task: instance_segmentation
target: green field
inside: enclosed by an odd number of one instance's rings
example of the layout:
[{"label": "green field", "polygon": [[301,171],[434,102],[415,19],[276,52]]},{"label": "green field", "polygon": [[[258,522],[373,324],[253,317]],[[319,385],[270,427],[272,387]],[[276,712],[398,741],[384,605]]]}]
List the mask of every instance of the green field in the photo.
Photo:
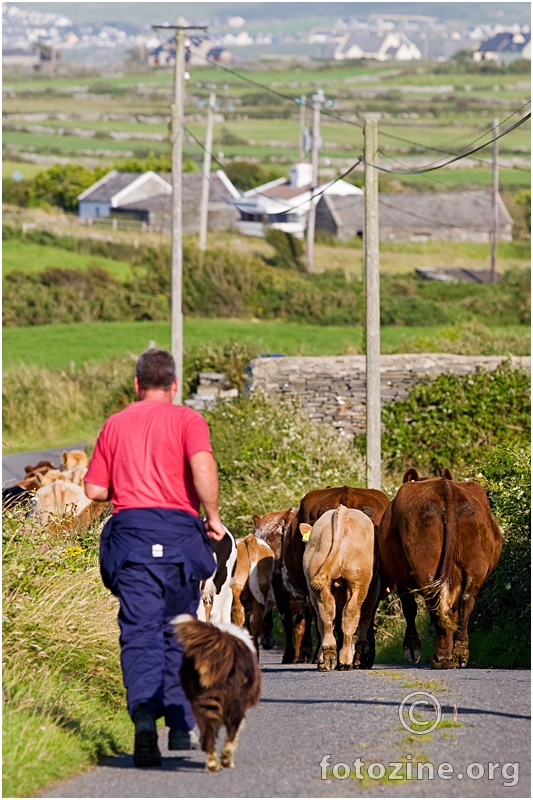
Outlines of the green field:
[{"label": "green field", "polygon": [[[530,77],[527,72],[471,73],[456,65],[345,62],[341,63],[317,62],[311,66],[299,64],[234,65],[231,70],[192,66],[186,89],[186,126],[202,141],[205,134],[205,103],[211,85],[216,87],[222,118],[215,121],[213,153],[223,152],[225,159],[252,158],[262,163],[291,163],[298,158],[299,108],[294,99],[303,93],[309,97],[320,86],[330,104],[324,107],[321,119],[321,168],[328,157],[331,168],[341,169],[363,151],[362,123],[366,113],[379,113],[380,164],[400,169],[416,156],[418,165],[434,162],[441,154],[455,153],[489,141],[494,116],[498,116],[503,130],[525,115],[530,94]],[[4,76],[4,157],[15,160],[20,152],[62,155],[79,161],[95,157],[106,163],[133,154],[142,157],[148,152],[169,153],[167,135],[173,80],[172,69],[144,69],[130,66],[115,77],[80,74],[68,76]],[[499,140],[500,158],[519,158],[522,162],[514,171],[501,164],[500,183],[510,187],[529,186],[530,122],[526,123]],[[487,167],[474,170],[443,170],[433,177],[450,186],[486,185],[491,181],[489,146],[477,156],[487,159]],[[44,128],[63,129],[63,136],[39,130],[30,114],[47,114],[39,124]],[[200,146],[186,142],[183,155],[203,157]],[[73,135],[73,128],[96,131],[92,138]],[[111,138],[112,131],[141,137],[118,140]],[[153,132],[165,137],[164,141],[152,141],[146,137]],[[394,177],[403,183],[416,182],[417,178]]]},{"label": "green field", "polygon": [[[156,347],[170,348],[170,324],[166,322],[140,321],[142,322],[74,324],[10,328],[3,329],[3,369],[33,364],[50,369],[66,369],[74,362],[77,367],[86,362],[96,362],[132,354],[137,355],[154,342]],[[253,322],[249,321],[195,319],[185,318],[184,323],[184,349],[235,340],[253,345],[259,352],[268,354],[279,353],[286,355],[341,355],[362,351],[362,327],[318,326],[270,321]],[[442,328],[428,326],[423,328],[382,327],[381,332],[382,352],[397,350],[406,339],[436,337]],[[527,326],[512,326],[500,329],[508,333],[514,332],[525,336],[530,332]]]},{"label": "green field", "polygon": [[2,250],[2,269],[4,275],[14,270],[19,270],[25,273],[33,273],[41,271],[49,267],[58,267],[64,269],[80,269],[85,270],[89,267],[97,265],[106,270],[115,278],[122,281],[131,276],[131,269],[128,263],[94,255],[76,253],[57,247],[41,245],[14,240],[10,240],[3,243]]}]

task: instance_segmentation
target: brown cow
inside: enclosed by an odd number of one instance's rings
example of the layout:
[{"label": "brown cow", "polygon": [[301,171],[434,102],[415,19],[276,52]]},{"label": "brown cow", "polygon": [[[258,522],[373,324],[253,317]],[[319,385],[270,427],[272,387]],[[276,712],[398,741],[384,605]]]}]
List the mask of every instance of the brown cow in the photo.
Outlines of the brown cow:
[{"label": "brown cow", "polygon": [[249,612],[248,627],[258,653],[258,641],[262,628],[265,614],[275,606],[275,600],[272,588],[272,578],[274,570],[274,554],[268,545],[263,541],[256,538],[252,533],[242,539],[237,541],[237,556],[235,572],[231,586],[233,601],[231,616],[232,623],[242,627],[245,623],[246,612]]},{"label": "brown cow", "polygon": [[[296,663],[312,660],[311,624],[312,612],[308,600],[308,589],[302,563],[305,546],[299,528],[301,523],[313,525],[326,511],[338,508],[341,504],[348,508],[355,508],[366,514],[372,521],[374,526],[378,525],[389,501],[384,493],[375,489],[363,489],[345,486],[341,487],[313,490],[305,495],[285,534],[283,544],[283,577],[286,587],[290,593],[297,620],[294,627],[295,641],[293,660]],[[362,610],[359,628],[359,640],[356,648],[361,660],[360,666],[369,668],[373,665],[375,648],[372,621],[375,606],[378,600],[379,582],[377,576],[373,581]]]},{"label": "brown cow", "polygon": [[[317,615],[321,643],[318,658],[318,669],[322,671],[334,670],[338,665],[340,670],[350,670],[354,667],[355,645],[354,637],[359,623],[362,605],[367,596],[374,572],[374,526],[368,516],[361,511],[340,506],[336,509],[325,512],[312,527],[304,522],[299,525],[305,541],[305,534],[310,533],[303,558],[303,569],[308,583],[310,598]],[[335,619],[338,614],[342,615],[341,629],[342,643],[337,658],[337,646],[334,634]]]},{"label": "brown cow", "polygon": [[[297,510],[295,507],[283,511],[269,512],[261,517],[253,515],[254,529],[254,535],[268,544],[273,552],[275,559],[272,586],[277,606],[285,633],[286,649],[281,663],[293,663],[294,653],[287,653],[287,642],[292,642],[293,616],[291,608],[290,595],[284,585],[282,575],[282,538],[286,530]],[[263,649],[272,649],[275,643],[272,633],[273,625],[272,611],[268,611],[264,619],[261,642]]]},{"label": "brown cow", "polygon": [[475,482],[460,483],[453,480],[449,470],[444,470],[443,477],[421,479],[413,467],[405,473],[402,486],[383,516],[378,531],[378,544],[381,567],[392,583],[396,583],[406,621],[404,652],[406,659],[417,663],[422,652],[415,622],[417,608],[415,592],[424,598],[436,631],[436,652],[431,665],[436,669],[462,667],[468,663],[468,622],[480,587],[498,563],[502,542],[502,534],[490,509],[487,496],[482,486]]}]

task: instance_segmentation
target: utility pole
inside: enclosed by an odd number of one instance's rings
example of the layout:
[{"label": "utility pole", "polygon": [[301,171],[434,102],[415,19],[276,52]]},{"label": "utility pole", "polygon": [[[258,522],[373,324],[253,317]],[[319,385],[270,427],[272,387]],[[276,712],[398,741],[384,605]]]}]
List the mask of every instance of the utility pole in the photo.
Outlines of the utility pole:
[{"label": "utility pole", "polygon": [[[493,284],[496,280],[497,241],[498,235],[498,139],[493,140],[493,164],[492,197],[491,234],[491,281]],[[499,119],[493,119],[493,127],[494,137],[496,137],[499,124]]]},{"label": "utility pole", "polygon": [[183,17],[178,17],[176,25],[153,25],[153,30],[176,30],[176,39],[174,101],[171,107],[172,169],[172,230],[171,245],[172,249],[171,272],[171,351],[176,363],[176,372],[178,380],[178,390],[174,399],[174,404],[181,404],[183,393],[183,325],[182,302],[182,166],[184,127],[185,67],[185,32],[191,30],[207,30],[207,26],[186,26]]},{"label": "utility pole", "polygon": [[308,273],[313,271],[314,244],[316,209],[316,205],[314,197],[318,183],[318,169],[320,138],[320,113],[321,105],[324,100],[324,92],[320,88],[313,97],[312,149],[312,154],[311,158],[312,172],[311,203],[308,218],[307,228],[306,259],[305,266]]},{"label": "utility pole", "polygon": [[213,136],[213,127],[216,98],[216,94],[213,90],[210,94],[207,121],[206,135],[204,153],[202,191],[201,200],[200,219],[199,249],[203,251],[206,247],[208,220],[208,209],[210,182],[211,160],[211,155]]},{"label": "utility pole", "polygon": [[367,488],[381,489],[381,395],[380,372],[380,292],[379,269],[379,226],[378,203],[378,171],[371,166],[377,163],[378,147],[378,129],[377,120],[368,118],[364,122],[364,151],[365,173],[364,204],[364,272],[365,276],[366,328],[366,458]]},{"label": "utility pole", "polygon": [[306,95],[301,95],[300,100],[300,129],[299,152],[299,162],[301,163],[305,162],[305,149],[306,127]]}]

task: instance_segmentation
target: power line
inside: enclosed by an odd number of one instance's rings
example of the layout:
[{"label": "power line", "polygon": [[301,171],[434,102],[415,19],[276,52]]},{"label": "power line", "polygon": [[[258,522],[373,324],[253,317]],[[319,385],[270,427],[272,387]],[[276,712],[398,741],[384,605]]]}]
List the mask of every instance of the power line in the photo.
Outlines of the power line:
[{"label": "power line", "polygon": [[386,173],[410,175],[421,174],[441,169],[457,161],[467,157],[481,150],[490,144],[508,134],[532,117],[530,113],[507,129],[487,142],[469,151],[455,156],[442,164],[435,166],[428,165],[419,169],[401,171],[399,170],[393,170],[373,164],[369,165],[375,169]]},{"label": "power line", "polygon": [[[299,105],[300,103],[299,98],[295,98],[286,95],[278,91],[267,85],[243,75],[238,72],[220,64],[204,55],[199,56],[218,69],[232,74],[243,81],[249,83],[289,102]],[[380,134],[397,140],[409,145],[436,152],[441,152],[447,155],[453,155],[449,151],[438,147],[434,147],[409,140],[389,132],[385,129],[381,129]],[[343,123],[362,129],[363,125],[355,121],[347,119],[327,109],[322,109],[322,114]],[[503,120],[501,124],[504,124],[506,121],[522,111],[532,101],[528,100],[520,107]],[[462,149],[470,148],[474,144],[485,136],[491,132],[489,131],[482,134],[464,146]],[[494,140],[492,139],[485,144],[489,144]],[[430,164],[437,163],[436,161]]]}]

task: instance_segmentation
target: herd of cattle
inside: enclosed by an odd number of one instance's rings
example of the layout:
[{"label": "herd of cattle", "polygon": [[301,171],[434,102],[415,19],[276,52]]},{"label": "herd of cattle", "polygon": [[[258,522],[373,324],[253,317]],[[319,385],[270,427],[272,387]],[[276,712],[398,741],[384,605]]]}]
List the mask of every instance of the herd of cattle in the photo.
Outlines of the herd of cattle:
[{"label": "herd of cattle", "polygon": [[[259,641],[265,650],[274,647],[272,610],[277,607],[285,633],[284,664],[316,661],[319,670],[372,668],[375,657],[374,618],[378,602],[396,588],[407,624],[403,645],[405,658],[416,664],[421,658],[421,645],[416,626],[417,594],[425,600],[436,634],[436,651],[431,665],[438,669],[465,667],[469,656],[468,624],[479,589],[498,563],[503,539],[482,486],[474,481],[456,482],[446,468],[439,477],[421,478],[413,467],[404,474],[403,483],[392,501],[380,490],[346,487],[318,489],[308,492],[297,507],[253,517],[254,532],[237,541],[227,528],[223,541],[211,544],[218,566],[213,576],[201,586],[202,593],[198,614],[200,619],[247,625],[259,653]],[[68,511],[88,523],[101,513],[105,504],[93,504],[83,493],[83,478],[87,469],[87,456],[81,451],[63,452],[61,470],[46,461],[26,469],[26,476],[15,486],[3,491],[3,506],[31,498],[30,511],[44,521]],[[319,645],[314,656],[311,637],[313,620],[317,623]]]}]

